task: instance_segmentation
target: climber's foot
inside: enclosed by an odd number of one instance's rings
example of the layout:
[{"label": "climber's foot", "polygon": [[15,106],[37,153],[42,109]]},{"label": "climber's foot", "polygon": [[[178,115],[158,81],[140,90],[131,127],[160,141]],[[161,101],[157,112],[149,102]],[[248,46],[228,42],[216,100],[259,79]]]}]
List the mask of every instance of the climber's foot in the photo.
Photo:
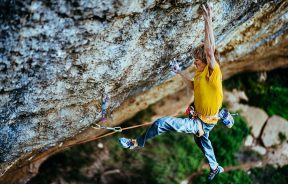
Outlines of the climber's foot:
[{"label": "climber's foot", "polygon": [[219,166],[218,165],[216,169],[211,171],[208,176],[208,180],[211,181],[220,173],[224,172],[224,171],[223,167]]},{"label": "climber's foot", "polygon": [[134,149],[139,147],[136,139],[121,138],[119,138],[119,142],[120,144],[123,148]]}]

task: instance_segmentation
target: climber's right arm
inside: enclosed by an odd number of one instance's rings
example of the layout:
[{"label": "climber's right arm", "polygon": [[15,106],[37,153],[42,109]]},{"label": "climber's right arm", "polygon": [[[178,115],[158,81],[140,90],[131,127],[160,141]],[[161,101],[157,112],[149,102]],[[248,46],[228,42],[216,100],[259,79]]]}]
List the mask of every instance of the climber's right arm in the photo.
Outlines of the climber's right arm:
[{"label": "climber's right arm", "polygon": [[208,2],[207,5],[203,5],[204,15],[203,13],[205,24],[205,38],[204,42],[205,50],[207,61],[207,63],[209,67],[209,69],[214,70],[214,67],[215,69],[217,63],[214,55],[215,51],[215,40],[213,31],[212,20],[212,13],[213,15],[212,9],[209,4]]}]

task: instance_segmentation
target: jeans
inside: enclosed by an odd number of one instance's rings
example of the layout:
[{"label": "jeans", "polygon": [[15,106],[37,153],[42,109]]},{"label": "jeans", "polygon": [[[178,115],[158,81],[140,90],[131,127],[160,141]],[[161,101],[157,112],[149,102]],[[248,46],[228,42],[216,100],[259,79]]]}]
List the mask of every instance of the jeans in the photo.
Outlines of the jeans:
[{"label": "jeans", "polygon": [[[193,119],[185,118],[167,117],[163,117],[158,119],[148,128],[146,132],[139,137],[137,139],[138,144],[140,147],[144,147],[145,143],[147,140],[152,138],[165,132],[177,132],[190,134],[194,134],[194,139],[196,143],[203,153],[208,161],[210,168],[214,170],[217,168],[218,164],[216,160],[213,148],[211,143],[209,139],[209,133],[213,128],[216,124],[207,124],[198,118],[197,120]],[[200,137],[196,137],[195,135],[198,131],[198,123],[195,121],[201,121],[204,132],[204,135]]]}]

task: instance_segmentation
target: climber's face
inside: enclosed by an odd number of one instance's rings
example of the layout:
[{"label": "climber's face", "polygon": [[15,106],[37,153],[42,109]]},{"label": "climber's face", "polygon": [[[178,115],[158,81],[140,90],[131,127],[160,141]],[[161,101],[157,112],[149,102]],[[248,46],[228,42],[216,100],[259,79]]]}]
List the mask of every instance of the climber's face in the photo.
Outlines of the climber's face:
[{"label": "climber's face", "polygon": [[195,64],[197,71],[202,72],[204,69],[206,65],[207,64],[202,61],[202,60],[195,58],[194,64]]}]

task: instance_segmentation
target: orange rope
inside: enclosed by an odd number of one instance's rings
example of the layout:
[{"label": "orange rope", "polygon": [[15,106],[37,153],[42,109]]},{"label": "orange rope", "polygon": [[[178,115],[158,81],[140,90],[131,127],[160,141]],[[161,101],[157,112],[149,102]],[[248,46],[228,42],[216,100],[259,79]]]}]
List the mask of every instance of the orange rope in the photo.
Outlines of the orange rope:
[{"label": "orange rope", "polygon": [[[103,135],[99,136],[95,138],[93,138],[86,140],[75,143],[77,144],[71,144],[73,145],[77,145],[82,144],[88,142],[97,140],[107,136],[113,135],[114,134],[118,132],[109,132],[111,133],[107,133]],[[153,124],[153,122],[147,122],[149,123],[145,123],[138,125],[136,125],[128,127],[122,128],[122,131],[130,129],[139,128],[137,127],[147,126]],[[72,145],[69,145],[65,146],[65,148],[67,148],[71,146]]]},{"label": "orange rope", "polygon": [[[118,132],[109,132],[111,133],[107,133],[101,136],[99,136],[95,138],[93,138],[86,140],[78,142],[75,144],[72,145],[77,145],[92,141],[94,141],[104,137],[112,135]],[[147,126],[153,124],[153,122],[147,122],[149,123],[144,123],[139,125],[129,126],[131,127],[122,128],[122,131],[130,129],[139,128],[137,127]],[[178,116],[183,116],[183,114],[175,114],[177,115],[173,115],[177,117]],[[68,147],[70,147],[70,145],[66,145],[68,146],[65,146],[65,148]]]},{"label": "orange rope", "polygon": [[[81,144],[86,143],[88,142],[97,140],[107,136],[113,135],[114,134],[118,132],[109,132],[111,133],[107,133],[103,135],[99,136],[95,138],[87,139],[89,140],[80,141],[75,144],[69,144],[62,147],[62,151],[72,146]],[[136,125],[128,127],[122,128],[122,131],[130,129],[139,128],[137,127],[147,126],[153,124],[153,122],[147,122],[149,123],[145,123],[138,125]],[[31,163],[32,161],[34,162],[40,159],[45,157],[45,155],[41,156],[37,157],[39,158],[32,159]],[[184,114],[176,114],[176,116],[181,116]],[[29,164],[29,162],[23,165],[22,166]],[[57,147],[56,150],[60,148],[58,147]]]}]

